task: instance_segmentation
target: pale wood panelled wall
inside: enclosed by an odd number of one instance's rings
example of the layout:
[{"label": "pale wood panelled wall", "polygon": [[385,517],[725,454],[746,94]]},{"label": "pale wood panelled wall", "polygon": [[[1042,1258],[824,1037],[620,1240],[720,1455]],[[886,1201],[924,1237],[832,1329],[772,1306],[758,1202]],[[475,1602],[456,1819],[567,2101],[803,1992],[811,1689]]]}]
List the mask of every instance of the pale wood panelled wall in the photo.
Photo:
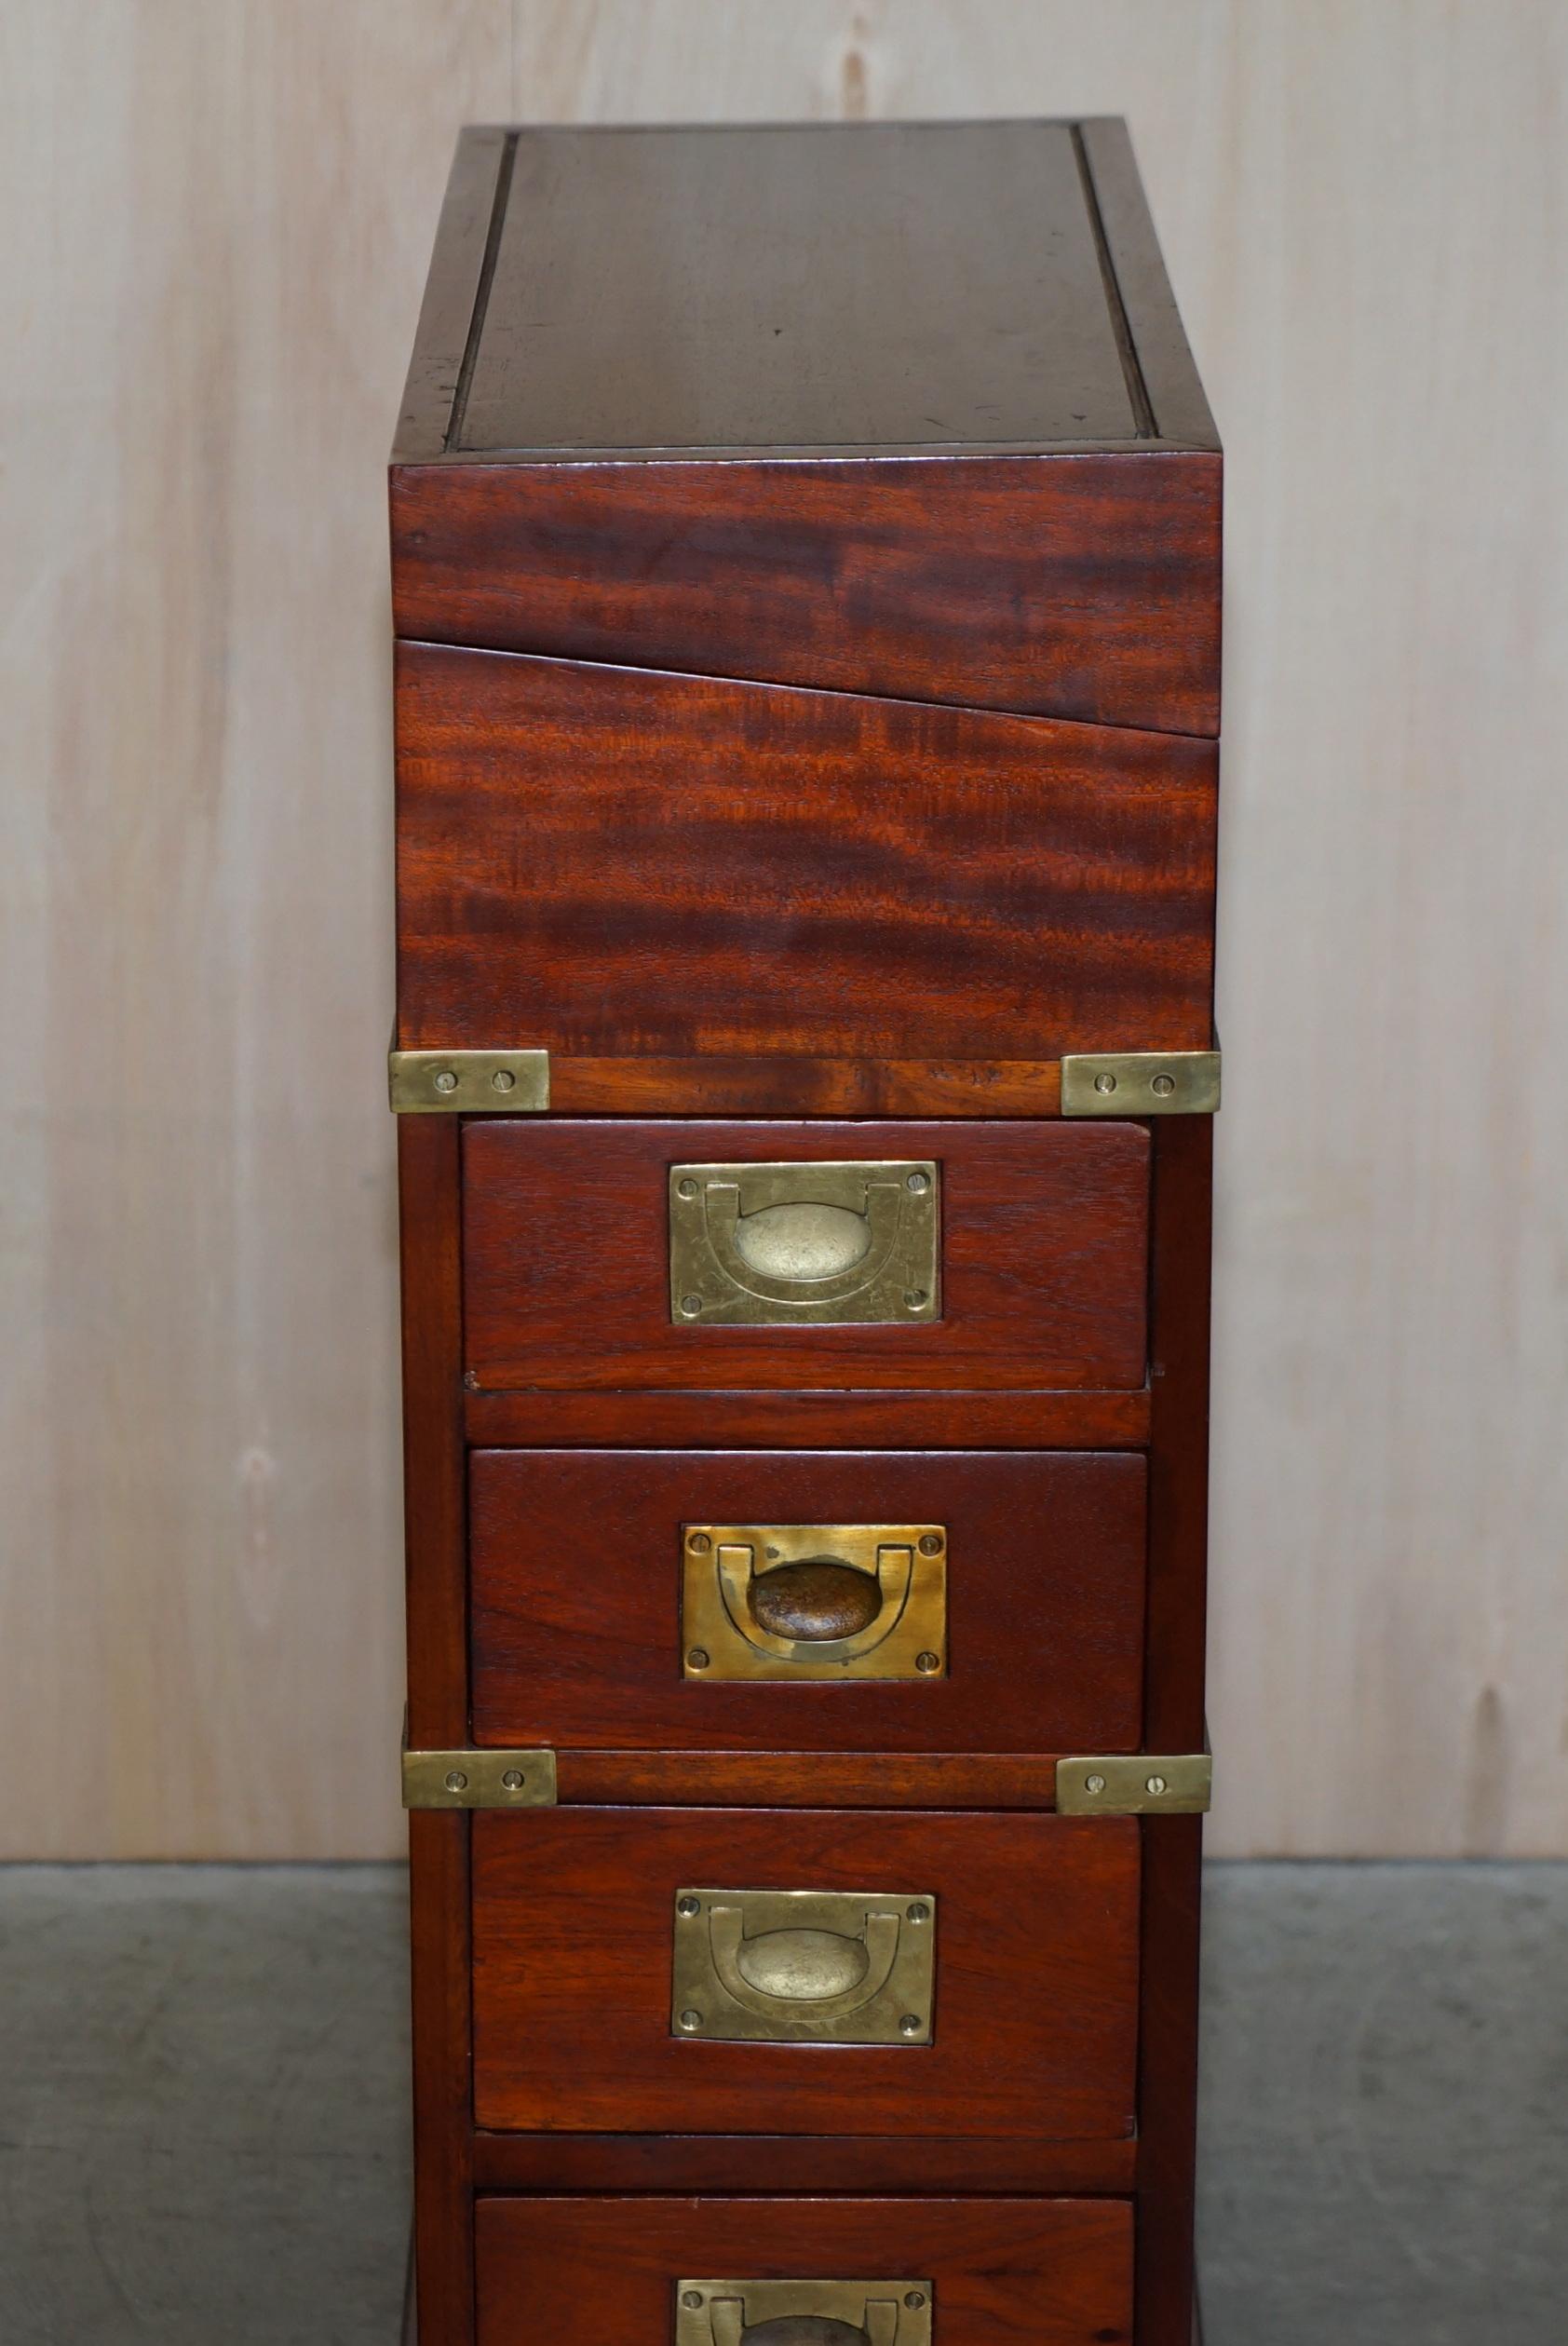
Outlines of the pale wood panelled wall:
[{"label": "pale wood panelled wall", "polygon": [[463,119],[1126,112],[1230,453],[1229,603],[1214,1730],[1223,1764],[1217,1848],[1291,1853],[1568,1851],[1568,1192],[1563,251],[1568,235],[1568,14],[1546,0],[17,0],[0,21],[6,199],[0,565],[4,595],[4,1096],[0,1784],[6,1853],[32,1856],[379,1854],[399,1845],[391,1791],[400,1671],[390,1134],[379,1073],[390,1009],[387,665],[382,468],[453,133]]}]

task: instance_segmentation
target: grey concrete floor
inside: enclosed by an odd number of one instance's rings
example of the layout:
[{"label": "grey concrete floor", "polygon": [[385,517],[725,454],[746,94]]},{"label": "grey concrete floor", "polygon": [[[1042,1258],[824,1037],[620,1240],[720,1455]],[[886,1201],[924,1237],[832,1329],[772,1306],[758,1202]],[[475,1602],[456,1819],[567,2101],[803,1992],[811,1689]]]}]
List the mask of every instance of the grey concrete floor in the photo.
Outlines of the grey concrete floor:
[{"label": "grey concrete floor", "polygon": [[[395,2346],[408,2204],[402,1878],[395,1868],[178,1868],[0,1869],[0,2346]],[[1202,2223],[1209,2346],[1548,2346],[1568,2336],[1568,2036],[1564,2019],[1568,1866],[1222,1866],[1211,1873]]]}]

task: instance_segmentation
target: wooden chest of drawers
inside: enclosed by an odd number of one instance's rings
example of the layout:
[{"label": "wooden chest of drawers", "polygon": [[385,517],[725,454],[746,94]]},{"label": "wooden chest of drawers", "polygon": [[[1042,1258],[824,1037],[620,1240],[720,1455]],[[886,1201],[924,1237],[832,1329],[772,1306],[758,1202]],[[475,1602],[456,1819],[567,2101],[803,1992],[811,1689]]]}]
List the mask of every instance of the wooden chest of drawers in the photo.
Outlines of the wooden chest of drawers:
[{"label": "wooden chest of drawers", "polygon": [[393,465],[399,980],[391,1082],[400,1144],[417,2150],[416,2303],[422,2346],[1189,2346],[1203,1673],[1221,462],[1119,124],[466,133],[454,164]]}]

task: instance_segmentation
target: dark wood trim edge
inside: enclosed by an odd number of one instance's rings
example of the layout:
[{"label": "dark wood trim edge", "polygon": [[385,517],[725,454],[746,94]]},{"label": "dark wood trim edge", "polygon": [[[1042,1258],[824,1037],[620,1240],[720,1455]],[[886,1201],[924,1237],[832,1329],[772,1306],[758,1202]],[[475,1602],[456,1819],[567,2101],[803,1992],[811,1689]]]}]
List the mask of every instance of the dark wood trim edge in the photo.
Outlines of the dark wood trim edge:
[{"label": "dark wood trim edge", "polygon": [[1094,117],[1078,122],[1075,130],[1115,281],[1117,302],[1124,317],[1147,399],[1150,430],[1168,444],[1219,454],[1220,441],[1181,319],[1138,170],[1128,126],[1122,117]]},{"label": "dark wood trim edge", "polygon": [[1005,1810],[1053,1810],[1058,1756],[1034,1754],[942,1753],[846,1753],[579,1749],[557,1748],[559,1798],[561,1806],[787,1809],[973,1810],[983,1813]]},{"label": "dark wood trim edge", "polygon": [[[461,1383],[462,1336],[460,1129],[457,1119],[416,1117],[398,1120],[403,1329],[404,1458],[410,1735],[412,1741],[440,1747],[466,1743],[468,1721],[466,1618],[466,1476]],[[422,1811],[409,1817],[415,2170],[416,2299],[423,2346],[473,2346],[474,2283],[471,2206],[472,2099],[470,2005],[469,1816],[462,1811]]]},{"label": "dark wood trim edge", "polygon": [[472,2064],[470,2007],[469,1818],[467,1812],[426,1810],[409,1816],[415,2137],[415,2289],[419,2332],[425,2346],[473,2346],[475,2296],[472,2215]]},{"label": "dark wood trim edge", "polygon": [[495,178],[493,199],[480,261],[469,324],[442,451],[461,446],[470,390],[482,338],[500,248],[506,225],[507,207],[518,147],[519,131],[512,129],[506,133]]},{"label": "dark wood trim edge", "polygon": [[1155,437],[1156,420],[1137,346],[1124,303],[1085,137],[1085,125],[1075,121],[1071,132],[1074,154],[1081,182],[1084,202],[1102,276],[1105,302],[1141,441]]},{"label": "dark wood trim edge", "polygon": [[466,1741],[468,1717],[466,1616],[467,1588],[462,1310],[461,1119],[414,1115],[398,1119],[399,1241],[402,1311],[403,1460],[409,1731],[412,1744],[440,1748]]},{"label": "dark wood trim edge", "polygon": [[475,2191],[692,2193],[878,2196],[907,2193],[1125,2198],[1132,2188],[1137,2144],[1130,2138],[1105,2142],[1037,2144],[986,2137],[910,2139],[881,2136],[508,2135],[480,2131],[473,2139]]},{"label": "dark wood trim edge", "polygon": [[1151,1400],[1145,1390],[567,1390],[474,1389],[466,1394],[466,1437],[475,1447],[768,1448],[842,1450],[1125,1449],[1142,1447],[1148,1439]]},{"label": "dark wood trim edge", "polygon": [[474,318],[476,292],[494,208],[497,177],[511,134],[503,127],[473,127],[461,132],[450,171],[413,345],[392,456],[393,464],[439,460],[445,450],[454,395]]},{"label": "dark wood trim edge", "polygon": [[[1144,1748],[1174,1751],[1201,1749],[1204,1730],[1212,1134],[1211,1119],[1183,1117],[1153,1126],[1150,1335],[1149,1561]],[[1145,1823],[1141,1945],[1139,2108],[1140,2144],[1136,2264],[1137,2346],[1191,2346],[1192,2324],[1202,1819],[1183,1817]]]}]

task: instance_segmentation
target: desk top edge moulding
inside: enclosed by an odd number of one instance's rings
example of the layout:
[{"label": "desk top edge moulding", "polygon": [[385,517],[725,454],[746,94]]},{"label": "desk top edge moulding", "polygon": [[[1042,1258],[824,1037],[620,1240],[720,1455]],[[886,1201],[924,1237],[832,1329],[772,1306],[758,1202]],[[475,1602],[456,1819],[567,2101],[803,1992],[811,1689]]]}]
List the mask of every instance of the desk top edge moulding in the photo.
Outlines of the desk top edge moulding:
[{"label": "desk top edge moulding", "polygon": [[1192,2346],[1198,1867],[1211,1772],[1204,1725],[1210,1149],[1221,1070],[1212,1018],[1219,728],[1221,458],[1122,123],[1101,120],[464,131],[453,164],[392,460],[398,991],[388,1078],[399,1154],[416,2178],[412,2327],[424,2346],[524,2346],[543,2326],[606,2346]]}]

